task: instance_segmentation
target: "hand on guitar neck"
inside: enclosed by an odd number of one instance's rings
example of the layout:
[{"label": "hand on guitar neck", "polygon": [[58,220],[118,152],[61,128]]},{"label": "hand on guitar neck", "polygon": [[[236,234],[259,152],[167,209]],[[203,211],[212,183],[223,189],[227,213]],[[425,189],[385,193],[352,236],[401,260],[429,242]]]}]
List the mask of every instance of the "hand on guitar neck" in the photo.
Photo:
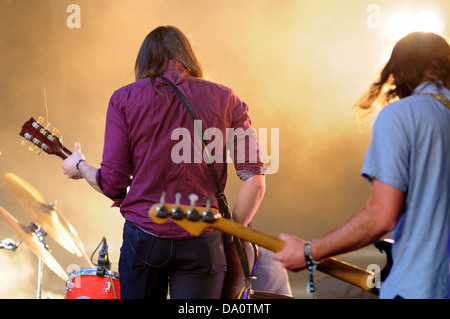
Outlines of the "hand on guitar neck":
[{"label": "hand on guitar neck", "polygon": [[[194,207],[172,204],[162,203],[153,205],[149,212],[150,219],[154,222],[160,224],[170,220],[189,232],[194,235],[199,235],[208,228],[214,228],[266,248],[274,252],[278,252],[282,251],[286,244],[284,240],[274,237],[244,226],[231,220],[222,217],[219,211],[213,208]],[[345,262],[332,258],[325,258],[317,267],[318,270],[327,274],[345,281],[363,289],[377,294],[377,291],[373,289],[372,284],[375,274]],[[189,213],[192,209],[201,213],[194,219],[189,217]],[[172,217],[172,211],[178,211],[176,217]],[[304,258],[303,251],[297,252]],[[282,239],[291,240],[287,236]]]},{"label": "hand on guitar neck", "polygon": [[92,187],[101,193],[101,191],[97,184],[96,179],[97,168],[89,164],[85,161],[80,162],[80,160],[84,160],[85,158],[81,151],[81,146],[79,142],[76,142],[74,146],[74,152],[72,152],[63,145],[61,139],[58,135],[59,131],[48,123],[45,127],[41,125],[44,120],[41,116],[37,121],[33,118],[32,118],[23,124],[22,129],[19,135],[25,138],[22,142],[24,146],[26,142],[30,142],[29,150],[39,149],[38,150],[37,154],[40,155],[44,153],[57,156],[64,160],[61,166],[65,175],[71,179],[80,179],[84,178]]},{"label": "hand on guitar neck", "polygon": [[63,172],[67,177],[75,180],[84,178],[94,189],[101,193],[102,192],[97,183],[96,176],[98,169],[85,161],[85,157],[81,152],[81,146],[79,142],[75,142],[74,147],[74,152],[69,157],[65,159],[61,165]]},{"label": "hand on guitar neck", "polygon": [[[74,147],[74,151],[70,156],[65,159],[61,165],[61,167],[63,170],[64,175],[71,179],[80,179],[84,177],[83,173],[81,173],[82,169],[84,171],[80,166],[82,162],[85,158],[83,154],[81,152],[81,146],[79,142],[75,142]],[[78,163],[78,167],[77,169],[77,165]]]}]

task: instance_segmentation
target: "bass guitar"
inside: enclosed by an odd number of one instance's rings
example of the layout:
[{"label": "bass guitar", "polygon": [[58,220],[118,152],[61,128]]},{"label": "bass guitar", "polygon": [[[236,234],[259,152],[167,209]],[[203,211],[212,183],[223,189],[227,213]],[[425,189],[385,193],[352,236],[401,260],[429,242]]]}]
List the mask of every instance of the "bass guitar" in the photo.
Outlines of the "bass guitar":
[{"label": "bass guitar", "polygon": [[[197,236],[206,230],[213,228],[268,249],[276,253],[284,248],[285,242],[278,238],[244,226],[229,219],[223,218],[218,209],[170,204],[154,204],[149,211],[149,216],[152,221],[158,224],[162,224],[169,220],[175,223],[190,233]],[[375,273],[368,271],[346,262],[333,258],[328,258],[323,260],[317,266],[317,270],[349,283],[362,289],[378,295],[378,290],[373,283],[375,279]]]}]

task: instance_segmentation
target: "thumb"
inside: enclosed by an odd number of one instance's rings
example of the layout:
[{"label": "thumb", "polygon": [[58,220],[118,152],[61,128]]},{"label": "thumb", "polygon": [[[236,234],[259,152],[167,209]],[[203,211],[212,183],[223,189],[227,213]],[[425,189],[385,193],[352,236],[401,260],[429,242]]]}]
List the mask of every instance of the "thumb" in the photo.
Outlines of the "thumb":
[{"label": "thumb", "polygon": [[74,152],[82,153],[81,152],[81,146],[79,142],[75,142],[74,147]]},{"label": "thumb", "polygon": [[288,240],[292,237],[290,234],[284,233],[280,233],[278,237],[280,239],[286,242]]}]

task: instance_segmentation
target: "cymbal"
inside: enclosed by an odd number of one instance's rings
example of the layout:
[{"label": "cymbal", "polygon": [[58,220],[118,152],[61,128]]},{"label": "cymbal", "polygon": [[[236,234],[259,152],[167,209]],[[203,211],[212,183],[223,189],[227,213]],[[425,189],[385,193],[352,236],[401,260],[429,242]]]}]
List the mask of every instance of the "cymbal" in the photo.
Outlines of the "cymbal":
[{"label": "cymbal", "polygon": [[67,282],[68,278],[68,275],[58,263],[44,245],[39,239],[35,232],[31,230],[27,227],[18,222],[15,218],[4,209],[0,206],[0,219],[18,238],[56,274],[62,279]]},{"label": "cymbal", "polygon": [[69,252],[85,259],[90,266],[92,265],[85,251],[84,246],[72,224],[68,222],[66,218],[56,209],[55,204],[46,199],[39,191],[26,181],[12,173],[8,173],[3,176],[7,186],[14,195],[16,199],[31,217],[34,222],[38,224],[59,244]]}]

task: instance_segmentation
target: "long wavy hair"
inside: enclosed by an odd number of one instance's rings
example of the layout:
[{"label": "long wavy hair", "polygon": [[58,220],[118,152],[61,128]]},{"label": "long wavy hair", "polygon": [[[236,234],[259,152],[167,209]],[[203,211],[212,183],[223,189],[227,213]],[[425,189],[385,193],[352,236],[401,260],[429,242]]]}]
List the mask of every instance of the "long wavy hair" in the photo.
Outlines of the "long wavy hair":
[{"label": "long wavy hair", "polygon": [[383,107],[388,104],[397,100],[411,95],[416,87],[425,81],[429,81],[433,82],[440,87],[443,86],[450,88],[450,45],[444,37],[428,32],[414,32],[409,34],[396,43],[393,49],[390,59],[382,70],[377,81],[371,84],[370,88],[355,106],[357,109],[370,112],[377,107]]},{"label": "long wavy hair", "polygon": [[149,33],[144,40],[140,48],[135,64],[135,76],[136,80],[161,76],[165,71],[170,60],[175,60],[181,63],[193,77],[202,78],[206,78],[206,73],[204,68],[200,62],[190,40],[177,28],[173,26],[160,26]]}]

